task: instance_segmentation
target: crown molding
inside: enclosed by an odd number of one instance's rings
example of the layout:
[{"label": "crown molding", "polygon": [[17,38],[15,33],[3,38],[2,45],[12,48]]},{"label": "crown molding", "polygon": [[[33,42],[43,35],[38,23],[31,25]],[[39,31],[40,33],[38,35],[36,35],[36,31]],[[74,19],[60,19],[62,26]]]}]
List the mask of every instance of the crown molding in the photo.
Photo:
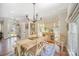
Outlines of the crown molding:
[{"label": "crown molding", "polygon": [[73,13],[72,11],[69,12],[72,12],[71,14],[67,16],[65,21],[69,23],[70,22],[74,22],[76,17],[79,15],[79,4],[76,4],[76,6],[73,10]]}]

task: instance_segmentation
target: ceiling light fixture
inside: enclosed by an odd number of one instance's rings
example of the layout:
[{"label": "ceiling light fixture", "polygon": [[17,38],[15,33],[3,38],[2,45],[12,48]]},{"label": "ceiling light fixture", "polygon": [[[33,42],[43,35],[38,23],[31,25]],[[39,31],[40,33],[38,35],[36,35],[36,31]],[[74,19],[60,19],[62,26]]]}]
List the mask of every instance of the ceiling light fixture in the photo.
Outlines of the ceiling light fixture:
[{"label": "ceiling light fixture", "polygon": [[[35,10],[36,6],[36,3],[32,3],[33,5],[33,18],[32,22],[34,23],[38,21],[37,18],[38,20],[38,13],[36,13],[36,8]],[[27,20],[29,21],[30,20],[27,14],[26,16]],[[40,17],[40,20],[42,20],[42,17]]]}]

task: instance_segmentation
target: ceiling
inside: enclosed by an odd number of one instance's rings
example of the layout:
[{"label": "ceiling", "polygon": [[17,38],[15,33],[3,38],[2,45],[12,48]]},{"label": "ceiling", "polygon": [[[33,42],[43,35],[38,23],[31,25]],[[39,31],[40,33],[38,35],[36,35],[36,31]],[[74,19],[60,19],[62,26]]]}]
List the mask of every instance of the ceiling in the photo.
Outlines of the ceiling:
[{"label": "ceiling", "polygon": [[[7,17],[20,18],[24,18],[26,14],[30,16],[28,17],[32,19],[33,15],[33,4],[31,3],[0,3],[0,17]],[[56,15],[67,11],[68,5],[67,3],[36,3],[36,13],[38,13],[38,16],[41,17],[46,18],[50,18]]]}]

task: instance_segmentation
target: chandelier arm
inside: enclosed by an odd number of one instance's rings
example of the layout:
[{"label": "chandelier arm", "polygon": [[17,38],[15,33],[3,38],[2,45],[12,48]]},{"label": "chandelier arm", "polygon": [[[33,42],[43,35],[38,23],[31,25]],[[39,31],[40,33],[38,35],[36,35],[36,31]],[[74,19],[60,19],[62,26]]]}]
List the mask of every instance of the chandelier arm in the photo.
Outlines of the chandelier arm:
[{"label": "chandelier arm", "polygon": [[[38,14],[36,14],[36,9],[35,11],[36,5],[36,3],[33,3],[33,21],[35,24],[36,20],[37,22]],[[26,15],[27,20],[29,21],[30,19],[29,20],[28,15]]]},{"label": "chandelier arm", "polygon": [[29,21],[28,15],[26,15],[27,20]]}]

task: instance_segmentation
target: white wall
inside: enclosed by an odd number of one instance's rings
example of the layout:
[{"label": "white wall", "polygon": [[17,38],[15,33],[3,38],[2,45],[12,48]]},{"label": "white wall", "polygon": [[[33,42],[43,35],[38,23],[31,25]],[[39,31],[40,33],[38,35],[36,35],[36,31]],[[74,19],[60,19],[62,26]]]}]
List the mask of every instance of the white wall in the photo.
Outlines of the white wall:
[{"label": "white wall", "polygon": [[78,40],[77,43],[77,54],[79,57],[79,14],[76,18],[77,30],[78,39],[76,40]]},{"label": "white wall", "polygon": [[77,24],[75,23],[69,23],[69,27],[68,36],[68,48],[71,53],[71,55],[76,55],[77,53],[77,43],[78,45],[77,40],[78,42],[77,38],[78,40],[77,36],[78,38],[77,31]]},{"label": "white wall", "polygon": [[3,27],[4,38],[7,38],[8,36],[8,21],[6,20],[4,20]]}]

